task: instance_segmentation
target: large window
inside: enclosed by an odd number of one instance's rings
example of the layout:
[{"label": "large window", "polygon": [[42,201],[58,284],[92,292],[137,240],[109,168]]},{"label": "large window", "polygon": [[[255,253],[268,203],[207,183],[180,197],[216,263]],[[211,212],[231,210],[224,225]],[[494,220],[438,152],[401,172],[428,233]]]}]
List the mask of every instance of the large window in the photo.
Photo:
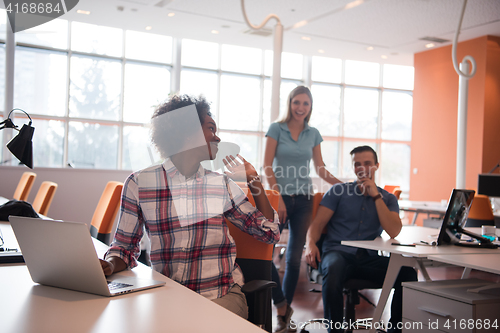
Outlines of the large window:
[{"label": "large window", "polygon": [[[211,104],[211,111],[217,122],[221,139],[240,145],[242,155],[260,169],[263,162],[266,132],[271,120],[271,86],[273,52],[269,50],[185,39],[179,41],[171,37],[58,19],[16,35],[14,104],[32,115],[35,128],[34,147],[34,163],[38,166],[139,170],[161,159],[149,141],[149,120],[155,107],[174,92],[205,96]],[[287,113],[287,95],[296,85],[310,84],[314,100],[310,124],[318,129],[323,136],[322,151],[327,168],[337,177],[348,179],[354,177],[349,154],[350,150],[357,145],[369,145],[378,151],[381,167],[377,181],[380,185],[399,184],[405,192],[409,189],[413,75],[413,67],[389,65],[288,53],[282,53],[282,75],[279,119]],[[0,105],[3,105],[5,48],[0,35]],[[310,175],[318,177],[313,169]],[[173,56],[174,44],[177,54]],[[6,23],[0,20],[0,27]]]},{"label": "large window", "polygon": [[[355,147],[361,145],[369,145],[377,151],[381,168],[377,174],[377,183],[381,185],[399,185],[405,192],[409,191],[412,110],[413,68],[408,66],[381,65],[376,63],[312,57],[312,90],[314,98],[314,109],[311,121],[321,132],[325,140],[322,144],[323,157],[326,165],[332,173],[346,179],[355,179],[349,153]],[[314,119],[322,111],[320,119]],[[323,109],[318,112],[318,107]]]}]

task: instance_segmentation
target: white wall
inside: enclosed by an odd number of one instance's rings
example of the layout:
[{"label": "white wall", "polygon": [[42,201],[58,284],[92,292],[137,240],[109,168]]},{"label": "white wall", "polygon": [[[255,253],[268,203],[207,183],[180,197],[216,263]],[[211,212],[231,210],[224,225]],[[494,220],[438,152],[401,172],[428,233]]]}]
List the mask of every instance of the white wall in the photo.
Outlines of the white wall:
[{"label": "white wall", "polygon": [[123,182],[132,171],[115,170],[78,169],[70,168],[35,168],[32,170],[24,166],[0,166],[0,196],[11,199],[22,173],[26,171],[32,171],[38,174],[27,201],[32,203],[42,182],[47,180],[52,181],[58,184],[58,188],[56,192],[51,206],[47,215],[51,218],[77,222],[82,222],[89,225],[98,202],[107,182],[110,181],[118,181]]}]

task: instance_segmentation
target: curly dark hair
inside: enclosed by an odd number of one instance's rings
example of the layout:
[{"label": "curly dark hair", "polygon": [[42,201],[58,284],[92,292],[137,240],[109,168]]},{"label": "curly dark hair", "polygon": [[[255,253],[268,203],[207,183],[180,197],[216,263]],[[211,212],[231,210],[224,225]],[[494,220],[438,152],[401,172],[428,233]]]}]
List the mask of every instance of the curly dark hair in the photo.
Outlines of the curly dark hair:
[{"label": "curly dark hair", "polygon": [[[203,95],[197,97],[185,94],[182,95],[178,94],[174,94],[169,97],[167,101],[157,106],[151,118],[151,141],[164,159],[172,155],[171,150],[172,142],[166,142],[165,137],[166,132],[175,132],[181,130],[174,124],[165,124],[164,122],[154,121],[161,116],[169,112],[191,105],[195,105],[199,120],[202,126],[207,115],[212,116],[210,109],[210,104]],[[176,145],[182,144],[182,142],[176,141]],[[182,137],[182,135],[177,136],[174,137]]]}]

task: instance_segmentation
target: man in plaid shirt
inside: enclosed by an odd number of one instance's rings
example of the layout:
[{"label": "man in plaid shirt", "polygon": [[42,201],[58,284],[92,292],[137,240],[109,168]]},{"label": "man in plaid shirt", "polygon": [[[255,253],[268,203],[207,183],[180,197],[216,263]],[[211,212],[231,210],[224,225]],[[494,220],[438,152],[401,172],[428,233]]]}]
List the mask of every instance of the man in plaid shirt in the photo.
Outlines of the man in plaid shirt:
[{"label": "man in plaid shirt", "polygon": [[[136,266],[140,251],[140,243],[144,229],[151,242],[150,260],[154,269],[243,317],[247,317],[246,299],[240,287],[244,283],[240,268],[235,264],[236,246],[228,231],[225,218],[245,232],[264,242],[274,244],[279,240],[278,217],[268,200],[257,173],[253,166],[241,157],[226,156],[224,163],[228,171],[223,175],[202,168],[200,161],[215,159],[220,140],[216,133],[217,128],[209,109],[209,105],[203,97],[197,98],[175,95],[156,109],[153,115],[151,133],[152,141],[165,159],[163,163],[132,173],[125,182],[123,189],[119,222],[113,243],[101,263],[106,275]],[[256,209],[251,205],[241,189],[231,179],[245,179],[256,203]]]}]

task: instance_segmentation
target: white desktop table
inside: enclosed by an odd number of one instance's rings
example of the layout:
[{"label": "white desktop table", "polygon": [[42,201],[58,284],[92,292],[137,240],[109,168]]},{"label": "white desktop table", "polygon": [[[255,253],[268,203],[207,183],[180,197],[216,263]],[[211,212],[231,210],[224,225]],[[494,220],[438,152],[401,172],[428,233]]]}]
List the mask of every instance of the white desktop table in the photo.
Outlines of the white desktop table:
[{"label": "white desktop table", "polygon": [[[443,218],[446,212],[448,204],[440,202],[434,201],[419,201],[403,200],[398,201],[400,211],[414,212],[414,215],[411,224],[415,225],[417,218],[419,213],[425,213],[429,216],[431,214],[437,215],[441,218]],[[500,218],[500,211],[493,211],[495,218]]]},{"label": "white desktop table", "polygon": [[[438,229],[415,226],[404,226],[401,232],[395,239],[391,239],[386,233],[372,241],[341,241],[343,245],[380,251],[390,252],[390,259],[388,268],[381,293],[373,318],[373,322],[379,322],[386,304],[387,300],[401,267],[406,266],[414,267],[420,269],[425,279],[429,282],[430,278],[421,260],[427,258],[433,255],[457,255],[476,254],[481,255],[488,254],[493,255],[495,254],[500,255],[500,249],[492,249],[465,247],[461,247],[452,245],[432,246],[423,244],[414,246],[409,246],[391,245],[395,243],[409,244],[413,243],[418,244],[422,240],[427,241],[431,240],[429,236],[435,236],[437,239]],[[369,332],[376,332],[374,326]]]},{"label": "white desktop table", "polygon": [[496,274],[500,274],[500,254],[493,254],[486,256],[483,254],[459,254],[455,255],[432,255],[428,256],[428,259],[441,262],[463,267],[473,269],[479,270]]},{"label": "white desktop table", "polygon": [[398,202],[400,210],[414,213],[411,225],[415,225],[417,219],[418,213],[427,213],[428,217],[431,214],[436,214],[440,216],[440,217],[444,217],[447,208],[447,204],[443,205],[439,202],[429,201],[417,201],[403,200],[399,200]]},{"label": "white desktop table", "polygon": [[[0,264],[0,294],[2,298],[0,305],[1,332],[36,333],[69,333],[135,333],[180,332],[184,333],[199,332],[225,332],[229,333],[240,332],[257,333],[265,331],[198,294],[142,264],[131,270],[124,271],[116,274],[134,276],[166,281],[166,286],[113,297],[106,297],[35,284],[31,279],[27,267],[23,264]],[[97,253],[101,259],[108,246],[104,244],[94,239]],[[5,237],[10,226],[8,222],[0,222]]]}]

